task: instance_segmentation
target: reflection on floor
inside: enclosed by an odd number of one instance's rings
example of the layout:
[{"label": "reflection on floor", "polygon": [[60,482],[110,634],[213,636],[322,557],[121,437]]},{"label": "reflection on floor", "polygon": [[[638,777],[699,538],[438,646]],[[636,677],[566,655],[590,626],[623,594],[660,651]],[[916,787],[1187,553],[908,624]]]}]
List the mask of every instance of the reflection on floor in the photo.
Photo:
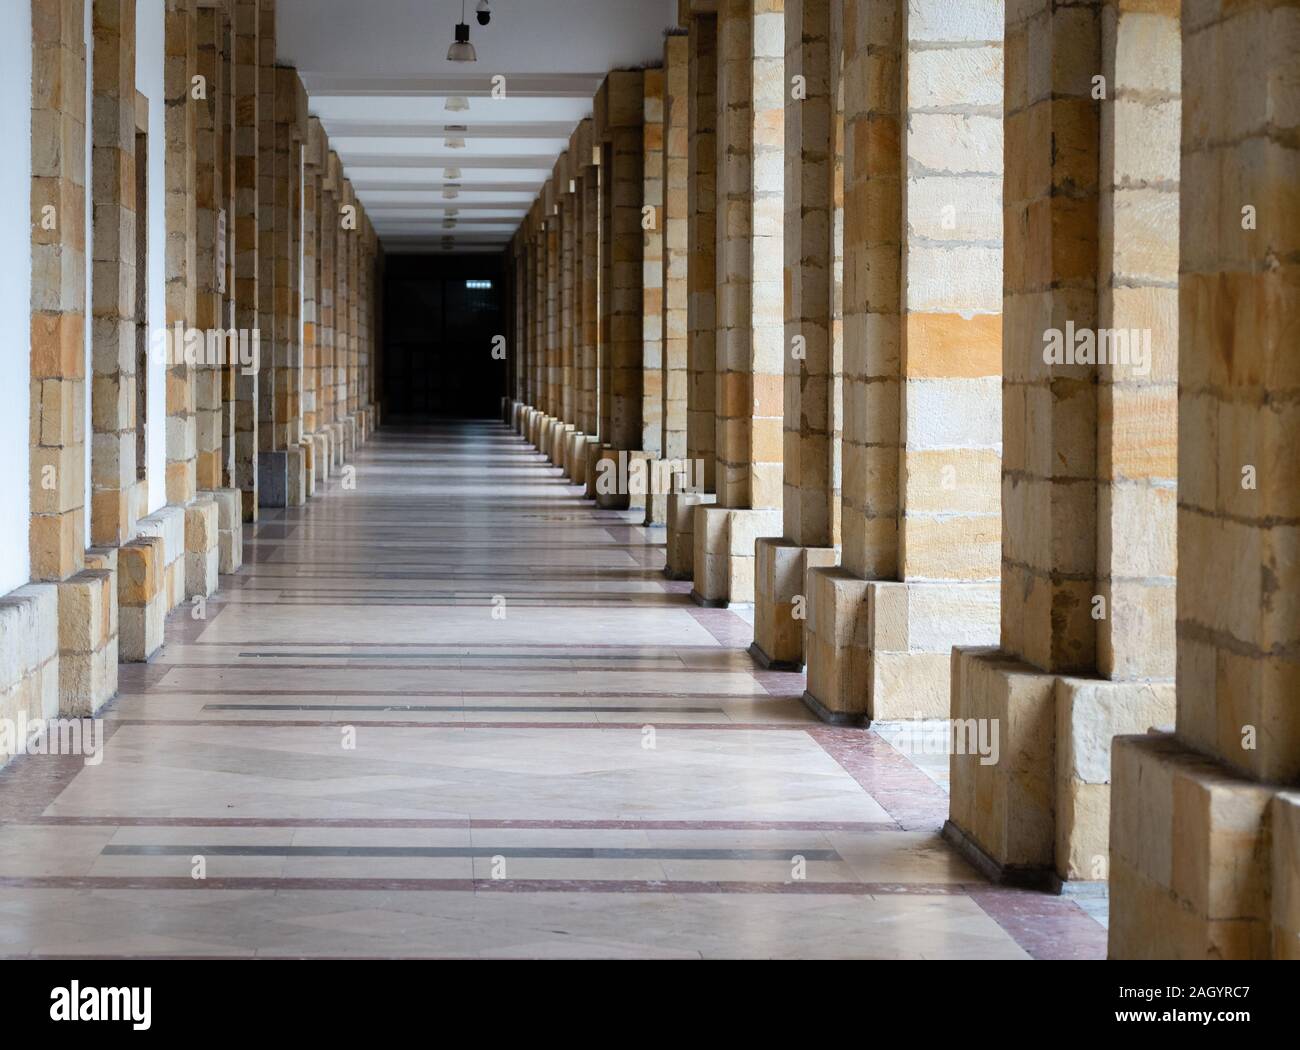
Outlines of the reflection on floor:
[{"label": "reflection on floor", "polygon": [[877,732],[821,726],[799,703],[803,676],[759,671],[745,652],[753,631],[737,613],[693,607],[686,586],[664,580],[662,534],[640,527],[632,514],[596,511],[535,452],[501,425],[485,423],[380,433],[358,457],[355,490],[332,486],[306,509],[267,513],[249,537],[245,568],[197,620],[184,608],[168,624],[168,645],[153,664],[122,669],[122,695],[107,712],[105,760],[28,756],[0,773],[0,956],[228,956],[1069,958],[1104,956],[1106,931],[1073,900],[989,886],[937,837],[946,809],[944,760],[903,754]]}]

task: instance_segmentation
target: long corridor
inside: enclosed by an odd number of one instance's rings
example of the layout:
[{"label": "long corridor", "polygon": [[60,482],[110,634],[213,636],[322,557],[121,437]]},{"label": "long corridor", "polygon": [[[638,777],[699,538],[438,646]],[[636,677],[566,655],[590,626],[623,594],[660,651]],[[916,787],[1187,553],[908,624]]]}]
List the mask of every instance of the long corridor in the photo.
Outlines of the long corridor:
[{"label": "long corridor", "polygon": [[938,837],[947,810],[942,763],[910,758],[875,731],[824,727],[802,706],[803,676],[759,671],[746,652],[753,628],[736,612],[694,606],[689,585],[665,580],[663,537],[626,513],[597,511],[525,442],[498,422],[381,431],[309,507],[269,512],[245,533],[245,567],[208,604],[187,604],[172,614],[166,647],[150,664],[123,666],[120,697],[105,710],[103,758],[24,756],[0,773],[0,956],[1103,958],[1105,928],[1072,899],[990,886]]}]

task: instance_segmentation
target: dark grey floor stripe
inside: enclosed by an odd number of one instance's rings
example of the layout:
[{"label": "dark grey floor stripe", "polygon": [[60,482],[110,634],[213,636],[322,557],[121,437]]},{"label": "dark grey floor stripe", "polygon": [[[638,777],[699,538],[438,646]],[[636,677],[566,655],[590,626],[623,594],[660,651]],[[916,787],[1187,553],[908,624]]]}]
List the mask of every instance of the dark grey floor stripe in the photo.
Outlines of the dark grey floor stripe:
[{"label": "dark grey floor stripe", "polygon": [[552,859],[791,861],[795,856],[810,861],[838,861],[842,859],[836,850],[823,848],[801,849],[616,848],[612,847],[405,846],[332,846],[161,844],[105,845],[102,856],[194,856],[412,858],[490,858],[494,857]]},{"label": "dark grey floor stripe", "polygon": [[692,707],[654,706],[650,707],[574,705],[566,706],[491,706],[469,705],[392,705],[254,704],[204,704],[203,711],[311,711],[326,712],[349,711],[396,712],[536,713],[541,712],[570,713],[672,713],[723,714],[722,709],[715,707]]}]

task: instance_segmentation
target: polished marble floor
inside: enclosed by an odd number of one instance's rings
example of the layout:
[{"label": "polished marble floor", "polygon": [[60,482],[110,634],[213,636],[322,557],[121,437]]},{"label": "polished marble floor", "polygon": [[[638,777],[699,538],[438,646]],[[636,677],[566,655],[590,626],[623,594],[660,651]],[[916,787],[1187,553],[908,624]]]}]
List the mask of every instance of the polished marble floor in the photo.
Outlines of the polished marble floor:
[{"label": "polished marble floor", "polygon": [[246,535],[246,565],[203,610],[180,609],[168,623],[168,644],[152,664],[123,668],[121,695],[106,712],[104,761],[31,755],[0,771],[0,956],[1094,958],[1105,954],[1105,928],[1074,900],[989,886],[938,838],[947,807],[945,762],[897,748],[898,732],[827,728],[801,706],[802,676],[759,671],[745,652],[753,633],[744,611],[702,610],[689,601],[689,585],[665,581],[663,536],[626,513],[597,511],[529,446],[499,423],[383,431],[357,456],[355,489],[334,482],[306,509],[267,513]]}]

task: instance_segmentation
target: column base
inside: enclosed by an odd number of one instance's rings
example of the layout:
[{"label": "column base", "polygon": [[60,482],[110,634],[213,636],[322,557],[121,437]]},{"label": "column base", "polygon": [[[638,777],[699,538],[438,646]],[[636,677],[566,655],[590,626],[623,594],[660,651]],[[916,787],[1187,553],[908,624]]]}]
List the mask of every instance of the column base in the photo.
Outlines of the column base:
[{"label": "column base", "polygon": [[304,502],[308,501],[315,496],[317,487],[315,463],[316,457],[316,445],[311,436],[307,435],[300,440],[299,444],[303,457],[304,495]]},{"label": "column base", "polygon": [[210,492],[199,493],[201,497],[215,501],[217,509],[218,574],[228,575],[237,572],[242,566],[242,533],[243,523],[240,507],[238,490],[221,489]]},{"label": "column base", "polygon": [[1051,892],[1057,892],[1054,882],[1059,885],[1060,881],[1050,869],[1034,865],[1014,865],[1001,863],[982,848],[978,842],[964,831],[950,819],[944,822],[941,835],[971,867],[975,868],[985,879],[997,885]]},{"label": "column base", "polygon": [[667,531],[667,557],[664,576],[673,580],[694,580],[694,520],[696,507],[716,505],[716,495],[706,493],[670,492],[667,497],[666,519]]},{"label": "column base", "polygon": [[182,604],[185,599],[186,572],[185,507],[174,504],[168,504],[152,514],[139,520],[137,527],[138,536],[156,536],[164,541],[164,549],[161,576],[161,583],[165,603],[164,616]]},{"label": "column base", "polygon": [[56,584],[58,595],[58,715],[67,718],[92,717],[117,694],[119,652],[116,565],[116,549],[94,549],[86,555],[88,568],[67,580]]},{"label": "column base", "polygon": [[345,432],[342,424],[336,421],[328,425],[327,430],[330,436],[331,460],[331,473],[336,469],[340,469],[346,461]]},{"label": "column base", "polygon": [[953,732],[951,759],[950,824],[987,856],[992,864],[1023,883],[1031,869],[1040,872],[1044,885],[1054,876],[1062,882],[1097,881],[1107,878],[1110,835],[1111,742],[1115,735],[1143,730],[1174,719],[1174,683],[1120,682],[1053,675],[1008,657],[995,648],[956,648],[952,655],[951,713]]},{"label": "column base", "polygon": [[574,484],[585,484],[585,450],[588,439],[587,435],[580,431],[574,430],[569,437],[565,451],[564,466],[565,476]]},{"label": "column base", "polygon": [[838,561],[838,552],[832,547],[803,547],[782,538],[763,538],[756,541],[755,641],[750,651],[761,666],[771,670],[802,671],[805,664],[804,629],[807,614],[806,575],[809,568],[834,568]]},{"label": "column base", "polygon": [[1109,957],[1119,959],[1300,959],[1300,793],[1249,780],[1210,758],[1188,749],[1170,733],[1120,737],[1114,740],[1114,791],[1110,867]]},{"label": "column base", "polygon": [[804,706],[821,721],[832,726],[867,728],[871,723],[871,718],[863,711],[854,711],[834,710],[825,706],[819,699],[806,689],[800,698]]},{"label": "column base", "polygon": [[285,454],[288,468],[287,487],[288,506],[298,507],[306,505],[308,490],[308,479],[309,465],[306,451],[299,445],[288,449]]},{"label": "column base", "polygon": [[331,456],[330,436],[328,430],[319,430],[310,436],[314,449],[313,462],[314,486],[315,490],[322,490],[330,475]]},{"label": "column base", "polygon": [[598,508],[613,510],[645,510],[650,482],[652,462],[657,458],[655,453],[638,450],[619,450],[609,445],[604,445],[595,465],[595,497]]},{"label": "column base", "polygon": [[215,500],[199,498],[185,508],[186,572],[185,596],[188,600],[197,597],[208,598],[217,591],[219,583],[220,561],[219,536],[219,510]]},{"label": "column base", "polygon": [[563,423],[557,421],[552,430],[548,452],[549,461],[564,473],[565,459],[565,453],[570,435],[575,431],[573,424]]},{"label": "column base", "polygon": [[164,592],[165,562],[165,545],[162,536],[148,535],[139,537],[118,549],[119,659],[123,662],[148,662],[163,644],[167,599]]},{"label": "column base", "polygon": [[781,511],[768,509],[722,508],[714,506],[697,506],[695,510],[694,533],[694,593],[704,603],[721,603],[735,605],[752,605],[755,599],[755,547],[757,538],[780,532],[783,526]]},{"label": "column base", "polygon": [[949,717],[951,686],[951,647],[994,643],[999,633],[999,586],[995,583],[861,580],[846,570],[811,566],[804,584],[808,606],[804,640],[809,692],[829,712],[866,716],[867,720],[900,720]]},{"label": "column base", "polygon": [[[60,699],[60,599],[57,584],[30,584],[0,597],[0,637],[4,637],[4,645],[0,647],[0,717],[14,723],[52,718],[58,716]],[[0,740],[0,768],[12,758],[23,742],[15,740]]]},{"label": "column base", "polygon": [[680,458],[664,459],[656,458],[648,464],[649,474],[649,484],[646,499],[644,527],[668,527],[668,503],[670,495],[678,488],[692,480],[685,475],[688,468],[687,461]]},{"label": "column base", "polygon": [[584,481],[585,487],[584,498],[594,501],[597,499],[597,485],[599,477],[599,464],[607,447],[599,441],[594,439],[587,442],[585,453],[586,459],[584,474]]}]

